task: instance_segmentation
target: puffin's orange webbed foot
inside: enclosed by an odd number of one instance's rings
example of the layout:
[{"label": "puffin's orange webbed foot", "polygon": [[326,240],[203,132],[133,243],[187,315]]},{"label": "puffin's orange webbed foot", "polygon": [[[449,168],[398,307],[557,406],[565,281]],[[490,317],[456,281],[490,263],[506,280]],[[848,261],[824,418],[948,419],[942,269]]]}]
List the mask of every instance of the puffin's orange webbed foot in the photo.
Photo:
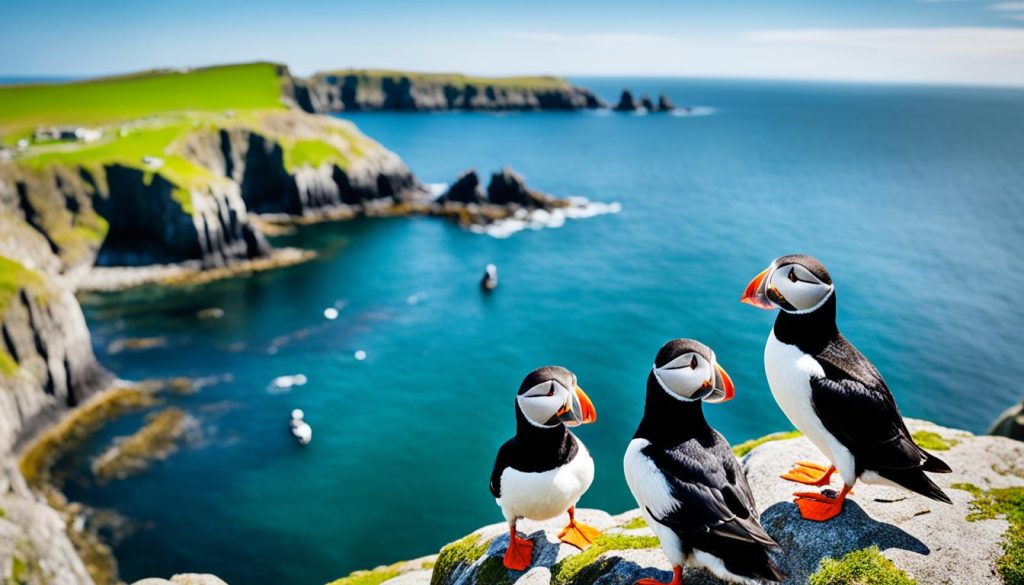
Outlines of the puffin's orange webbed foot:
[{"label": "puffin's orange webbed foot", "polygon": [[834,498],[819,493],[809,492],[799,492],[792,495],[796,496],[794,501],[798,507],[803,518],[814,521],[828,521],[841,513],[845,499],[850,490],[850,486],[844,486],[843,490]]},{"label": "puffin's orange webbed foot", "polygon": [[821,487],[829,485],[832,475],[836,470],[834,466],[827,467],[813,462],[801,461],[796,463],[791,470],[780,476],[781,478],[806,485]]},{"label": "puffin's orange webbed foot", "polygon": [[558,536],[561,541],[576,547],[582,550],[592,545],[601,534],[600,531],[590,526],[571,520],[569,524],[560,532]]},{"label": "puffin's orange webbed foot", "polygon": [[531,565],[534,545],[532,540],[519,538],[512,532],[508,548],[503,558],[503,563],[506,568],[517,571],[524,571]]},{"label": "puffin's orange webbed foot", "polygon": [[635,585],[682,585],[683,581],[682,576],[682,568],[677,566],[673,568],[673,578],[669,583],[664,583],[651,578],[642,579],[637,581]]}]

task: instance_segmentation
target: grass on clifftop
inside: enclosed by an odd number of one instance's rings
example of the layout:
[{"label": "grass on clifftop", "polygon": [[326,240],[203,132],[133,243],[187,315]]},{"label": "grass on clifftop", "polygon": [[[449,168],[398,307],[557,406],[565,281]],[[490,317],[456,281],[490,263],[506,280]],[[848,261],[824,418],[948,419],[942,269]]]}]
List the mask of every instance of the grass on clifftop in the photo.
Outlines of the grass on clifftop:
[{"label": "grass on clifftop", "polygon": [[397,80],[405,77],[416,83],[435,84],[445,84],[463,87],[467,86],[490,87],[509,89],[529,89],[533,90],[550,89],[564,89],[570,87],[570,83],[564,78],[551,76],[527,76],[493,77],[470,76],[454,73],[439,73],[393,70],[378,69],[349,69],[318,73],[316,77],[336,76],[341,77],[353,75],[368,81],[378,83],[385,78]]},{"label": "grass on clifftop", "polygon": [[0,86],[0,137],[7,143],[29,135],[38,126],[65,125],[94,125],[162,113],[190,111],[214,111],[269,108],[283,108],[281,84],[275,65],[267,62],[204,68],[184,71],[168,70],[58,84]]},{"label": "grass on clifftop", "polygon": [[916,585],[917,581],[911,578],[895,566],[892,561],[883,556],[877,546],[872,546],[868,548],[851,552],[839,559],[826,558],[822,560],[818,571],[809,577],[809,585]]},{"label": "grass on clifftop", "polygon": [[551,585],[564,585],[572,582],[576,583],[589,582],[586,578],[580,579],[581,574],[586,571],[588,576],[592,574],[596,578],[603,574],[603,567],[594,564],[605,552],[641,549],[655,549],[659,547],[659,540],[653,536],[634,536],[617,533],[610,533],[606,532],[599,536],[595,542],[585,550],[579,553],[568,557],[554,565],[551,569]]},{"label": "grass on clifftop", "polygon": [[984,490],[973,484],[959,483],[951,486],[973,494],[974,499],[971,503],[972,511],[967,517],[968,521],[988,520],[1004,516],[1009,523],[1003,542],[1004,554],[997,562],[997,567],[1005,585],[1024,585],[1024,488],[999,488]]}]

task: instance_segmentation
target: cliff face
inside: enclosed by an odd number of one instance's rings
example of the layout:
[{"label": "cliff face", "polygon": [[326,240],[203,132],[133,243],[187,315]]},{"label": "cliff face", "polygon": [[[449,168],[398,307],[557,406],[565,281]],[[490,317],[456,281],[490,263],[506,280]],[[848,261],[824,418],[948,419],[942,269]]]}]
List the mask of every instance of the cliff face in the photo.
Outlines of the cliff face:
[{"label": "cliff face", "polygon": [[[293,112],[270,115],[263,121],[270,131],[262,133],[247,127],[224,128],[216,132],[202,132],[191,135],[185,148],[185,156],[238,186],[240,196],[247,210],[260,213],[277,213],[300,216],[318,215],[346,207],[358,207],[377,200],[395,202],[422,197],[423,189],[406,165],[393,153],[363,135],[351,124],[345,121]],[[296,145],[314,140],[336,150],[340,155],[300,165],[294,161]]]},{"label": "cliff face", "polygon": [[[982,584],[1019,583],[1024,577],[1024,444],[1000,437],[981,437],[919,421],[907,421],[918,442],[936,451],[954,470],[952,474],[932,476],[954,502],[948,506],[896,488],[859,483],[839,516],[825,524],[803,520],[791,500],[795,485],[778,478],[796,460],[824,460],[808,439],[787,434],[763,439],[741,459],[766,530],[782,547],[777,560],[789,575],[785,584],[915,583],[963,583]],[[535,542],[532,566],[525,572],[508,571],[500,561],[508,545],[507,525],[503,522],[484,527],[445,547],[434,557],[354,573],[330,585],[354,585],[371,582],[386,585],[476,585],[549,583],[553,585],[631,585],[644,577],[669,582],[672,569],[638,509],[614,517],[597,510],[577,510],[582,521],[604,531],[594,544],[582,552],[557,540],[566,518],[543,522],[521,521],[518,531]],[[683,580],[689,584],[720,584],[725,583],[704,569],[687,568]]]},{"label": "cliff face", "polygon": [[601,99],[587,89],[574,86],[562,79],[547,77],[517,78],[476,78],[451,74],[428,74],[361,70],[318,74],[310,79],[293,79],[288,91],[296,104],[307,112],[371,111],[382,110],[409,111],[465,110],[517,111],[534,110],[579,110],[606,107]]}]

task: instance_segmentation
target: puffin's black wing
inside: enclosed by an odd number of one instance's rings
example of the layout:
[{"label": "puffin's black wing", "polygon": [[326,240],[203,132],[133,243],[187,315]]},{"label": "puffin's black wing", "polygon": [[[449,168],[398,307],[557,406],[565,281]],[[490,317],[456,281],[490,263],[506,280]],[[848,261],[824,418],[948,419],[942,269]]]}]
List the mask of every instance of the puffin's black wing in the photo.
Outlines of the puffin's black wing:
[{"label": "puffin's black wing", "polygon": [[490,478],[489,487],[492,494],[495,498],[501,498],[501,476],[505,469],[510,466],[517,448],[516,439],[514,438],[508,441],[499,449]]},{"label": "puffin's black wing", "polygon": [[768,549],[777,549],[778,545],[761,527],[751,492],[740,466],[723,438],[715,436],[714,444],[706,446],[691,440],[673,450],[664,450],[651,445],[643,450],[662,473],[677,504],[674,510],[659,517],[648,510],[658,522],[667,526],[677,533],[685,546],[704,551],[722,559],[727,569],[734,574],[781,581],[786,575],[768,554]]},{"label": "puffin's black wing", "polygon": [[840,337],[817,357],[825,373],[825,377],[812,377],[810,381],[812,402],[815,412],[827,430],[832,434],[854,455],[858,471],[871,470],[917,492],[945,501],[949,500],[921,471],[950,472],[948,465],[917,446],[905,424],[893,397],[881,376],[870,362],[844,338]]}]

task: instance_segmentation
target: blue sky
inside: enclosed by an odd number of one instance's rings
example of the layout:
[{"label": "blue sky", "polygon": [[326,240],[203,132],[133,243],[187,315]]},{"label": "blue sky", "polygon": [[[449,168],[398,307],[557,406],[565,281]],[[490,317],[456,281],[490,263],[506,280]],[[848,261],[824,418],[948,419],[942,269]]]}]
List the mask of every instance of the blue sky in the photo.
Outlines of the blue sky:
[{"label": "blue sky", "polygon": [[349,66],[455,71],[483,74],[546,73],[568,75],[664,75],[1024,85],[1024,0],[806,0],[594,1],[562,0],[503,2],[436,1],[428,2],[295,0],[291,2],[178,0],[173,2],[48,0],[29,2],[0,0],[0,75],[88,75],[116,73],[148,68],[262,60],[285,62],[298,74]]}]

